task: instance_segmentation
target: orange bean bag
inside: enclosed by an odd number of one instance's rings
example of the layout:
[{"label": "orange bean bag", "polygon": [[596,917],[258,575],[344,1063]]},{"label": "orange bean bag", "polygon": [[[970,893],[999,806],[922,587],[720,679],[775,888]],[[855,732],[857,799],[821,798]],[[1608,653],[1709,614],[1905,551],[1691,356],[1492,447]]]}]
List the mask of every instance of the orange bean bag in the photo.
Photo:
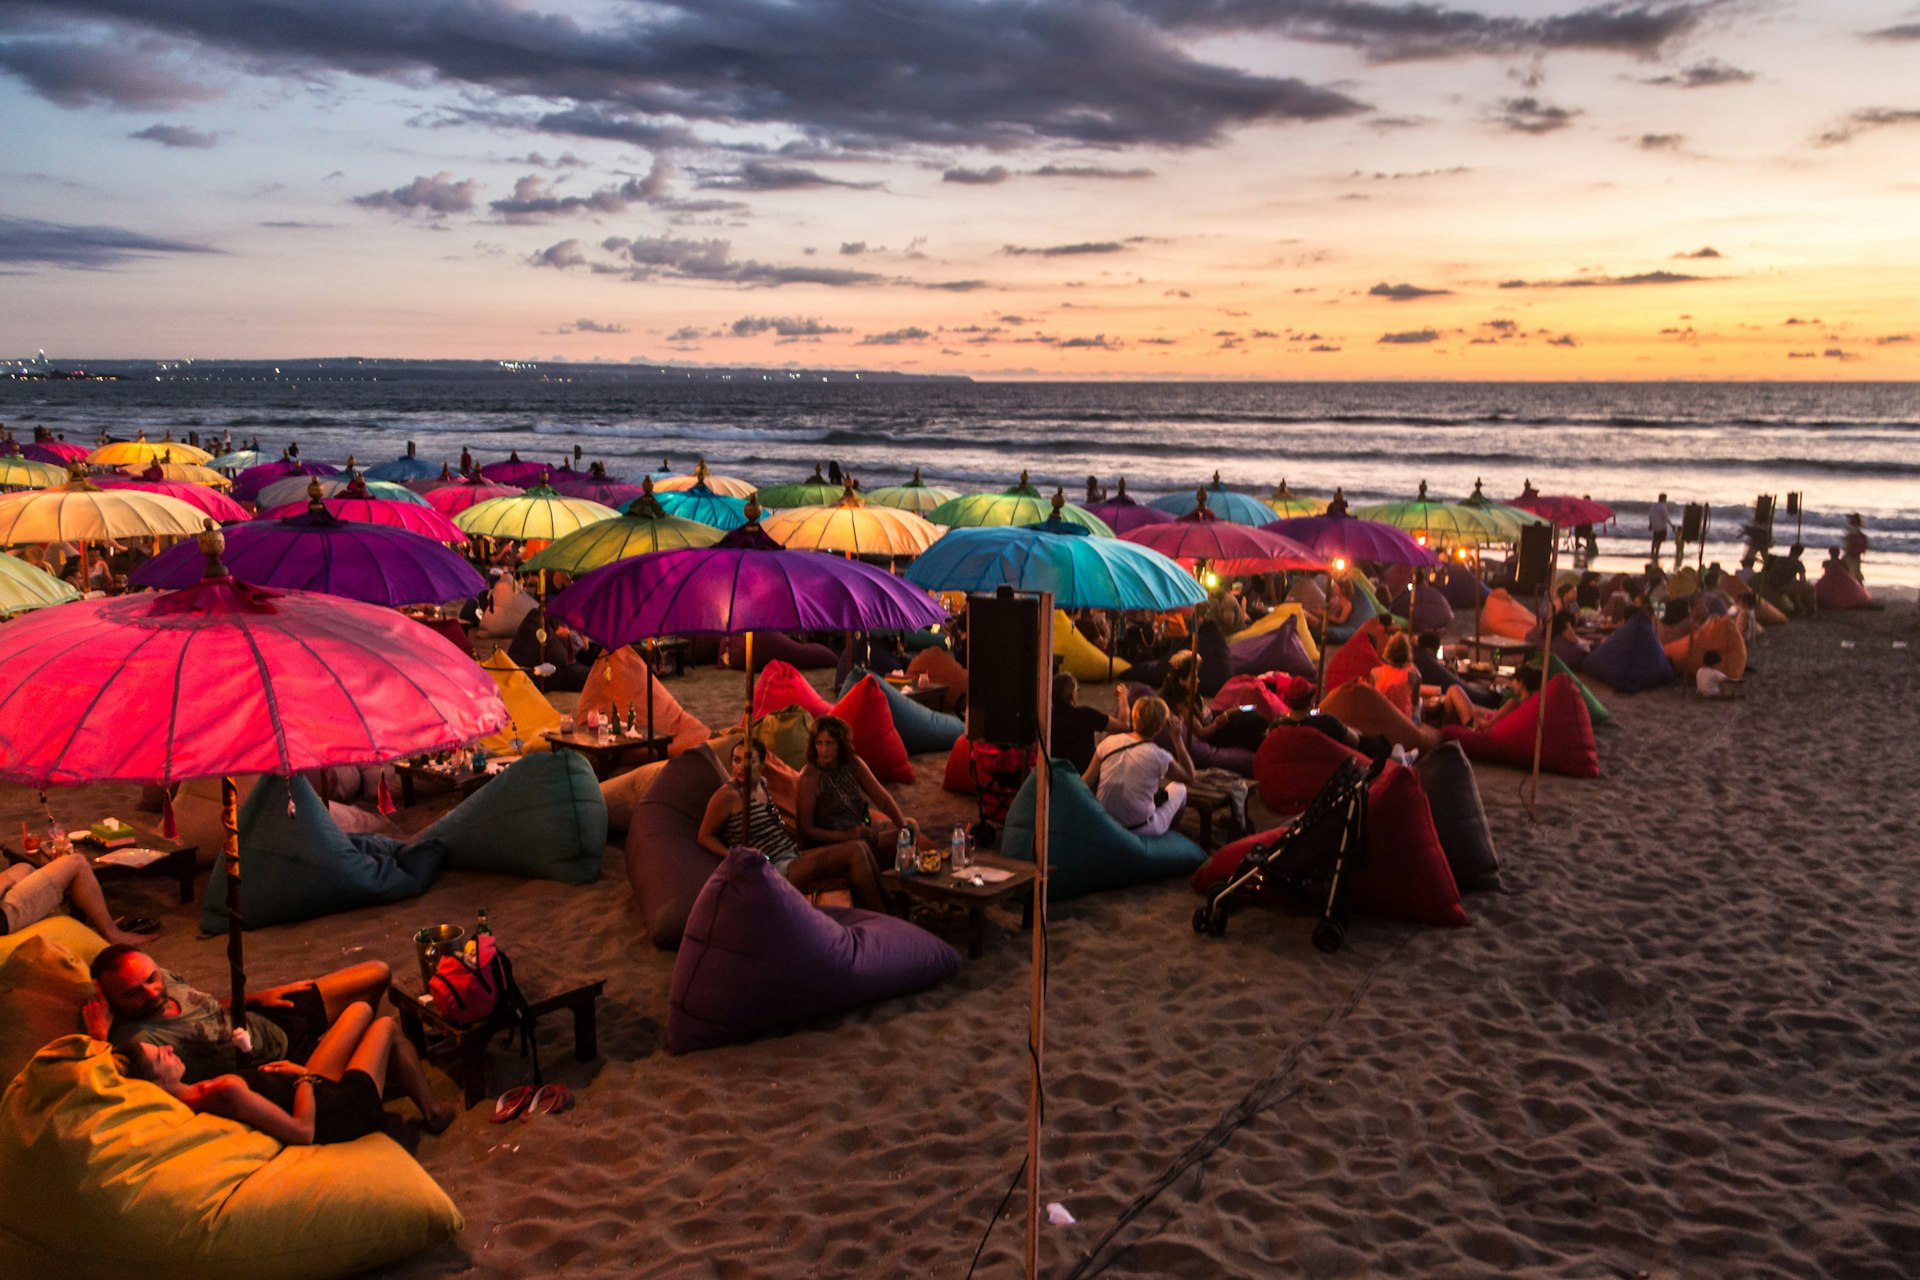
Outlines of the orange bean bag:
[{"label": "orange bean bag", "polygon": [[1386,696],[1366,683],[1352,683],[1337,688],[1322,701],[1319,709],[1338,718],[1359,733],[1382,735],[1395,744],[1411,750],[1426,751],[1438,746],[1443,740],[1439,729],[1416,724],[1398,710]]},{"label": "orange bean bag", "polygon": [[832,706],[813,686],[799,669],[787,662],[776,659],[768,662],[755,682],[753,701],[754,714],[756,719],[797,705],[816,719],[832,712]]},{"label": "orange bean bag", "polygon": [[1293,813],[1304,809],[1346,759],[1365,761],[1365,756],[1333,740],[1316,729],[1302,725],[1276,724],[1267,734],[1254,754],[1253,777],[1263,803],[1278,813]]},{"label": "orange bean bag", "polygon": [[686,711],[658,677],[649,681],[645,659],[629,645],[601,656],[590,670],[575,709],[576,718],[594,710],[624,716],[628,708],[635,708],[635,722],[643,728],[647,723],[646,710],[637,706],[651,695],[653,732],[672,736],[669,755],[677,755],[700,745],[712,735],[708,726]]},{"label": "orange bean bag", "polygon": [[1771,603],[1764,599],[1758,599],[1755,608],[1756,617],[1763,626],[1775,626],[1784,625],[1788,620],[1787,616],[1779,609]]},{"label": "orange bean bag", "polygon": [[917,653],[907,667],[906,674],[917,679],[924,674],[931,683],[944,685],[946,689],[941,709],[949,713],[956,713],[968,693],[968,672],[947,649],[932,646]]},{"label": "orange bean bag", "polygon": [[1818,606],[1823,610],[1871,609],[1876,606],[1867,588],[1836,562],[1828,561],[1815,589]]},{"label": "orange bean bag", "polygon": [[1351,681],[1367,679],[1374,667],[1380,664],[1381,658],[1372,635],[1363,629],[1341,645],[1328,660],[1323,685],[1323,693],[1336,689]]},{"label": "orange bean bag", "polygon": [[1480,623],[1482,630],[1497,635],[1515,639],[1526,639],[1539,620],[1530,607],[1519,602],[1502,587],[1490,593],[1482,606]]},{"label": "orange bean bag", "polygon": [[[1599,777],[1599,764],[1590,715],[1571,675],[1555,675],[1545,686],[1545,720],[1541,762],[1543,770],[1575,777]],[[1458,741],[1472,760],[1532,768],[1541,695],[1532,695],[1502,715],[1484,730],[1472,731],[1451,725],[1442,731],[1446,738]]]},{"label": "orange bean bag", "polygon": [[1689,635],[1665,645],[1664,649],[1676,672],[1684,679],[1692,679],[1702,664],[1704,653],[1716,649],[1721,655],[1721,669],[1732,679],[1738,680],[1744,676],[1748,657],[1746,644],[1737,624],[1731,617],[1721,615],[1709,619]]}]

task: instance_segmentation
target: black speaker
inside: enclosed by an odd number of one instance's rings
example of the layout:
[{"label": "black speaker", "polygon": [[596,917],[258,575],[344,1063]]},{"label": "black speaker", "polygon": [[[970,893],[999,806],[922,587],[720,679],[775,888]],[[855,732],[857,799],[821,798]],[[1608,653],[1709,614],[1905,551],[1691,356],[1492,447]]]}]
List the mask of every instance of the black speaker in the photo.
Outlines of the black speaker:
[{"label": "black speaker", "polygon": [[1517,595],[1534,595],[1546,589],[1550,581],[1554,531],[1552,525],[1541,524],[1522,526],[1515,586]]},{"label": "black speaker", "polygon": [[1774,522],[1775,508],[1775,498],[1771,495],[1762,494],[1756,497],[1754,523],[1757,528],[1771,531]]},{"label": "black speaker", "polygon": [[1787,506],[1786,510],[1788,515],[1799,516],[1801,512],[1802,494],[1798,490],[1787,493]]},{"label": "black speaker", "polygon": [[1687,542],[1696,543],[1701,540],[1704,533],[1708,509],[1705,503],[1688,503],[1684,508],[1680,538]]},{"label": "black speaker", "polygon": [[968,600],[968,738],[1005,747],[1029,747],[1038,741],[1039,729],[1041,601],[1037,595],[1018,595],[1005,590],[994,595],[971,595]]}]

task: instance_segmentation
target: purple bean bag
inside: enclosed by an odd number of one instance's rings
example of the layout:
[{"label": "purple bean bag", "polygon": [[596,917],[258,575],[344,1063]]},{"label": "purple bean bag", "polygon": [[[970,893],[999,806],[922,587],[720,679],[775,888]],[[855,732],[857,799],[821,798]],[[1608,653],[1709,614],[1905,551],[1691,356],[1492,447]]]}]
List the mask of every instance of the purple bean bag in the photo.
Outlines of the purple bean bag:
[{"label": "purple bean bag", "polygon": [[1587,655],[1582,670],[1615,690],[1624,693],[1634,693],[1669,682],[1676,676],[1673,665],[1659,640],[1651,619],[1642,613],[1629,618]]},{"label": "purple bean bag", "polygon": [[1450,564],[1437,573],[1440,590],[1451,607],[1456,611],[1477,609],[1489,590],[1477,579],[1469,567]]},{"label": "purple bean bag", "polygon": [[[1453,621],[1454,610],[1443,589],[1424,584],[1412,602],[1414,611],[1411,621],[1414,631],[1442,631]],[[1410,592],[1402,591],[1393,597],[1389,607],[1393,614],[1407,618]]]},{"label": "purple bean bag", "polygon": [[1233,673],[1256,675],[1279,671],[1311,680],[1317,676],[1316,664],[1309,658],[1295,626],[1290,623],[1263,634],[1235,641],[1230,644]]},{"label": "purple bean bag", "polygon": [[[762,670],[771,661],[778,659],[802,670],[832,669],[837,666],[838,655],[825,645],[806,643],[780,632],[755,632],[752,638],[752,658],[755,672]],[[722,651],[728,665],[738,669],[743,659],[745,644],[744,637],[731,636],[726,638]]]},{"label": "purple bean bag", "polygon": [[672,978],[666,1045],[674,1054],[718,1047],[779,1027],[856,1008],[924,988],[955,974],[961,960],[952,947],[916,925],[882,914],[851,908],[815,908],[757,851],[735,846],[704,886],[688,920]]},{"label": "purple bean bag", "polygon": [[634,810],[627,832],[625,863],[631,889],[650,940],[658,949],[671,950],[681,945],[682,934],[697,897],[718,865],[713,855],[698,843],[698,831],[709,799],[728,778],[713,750],[704,745],[668,761]]}]

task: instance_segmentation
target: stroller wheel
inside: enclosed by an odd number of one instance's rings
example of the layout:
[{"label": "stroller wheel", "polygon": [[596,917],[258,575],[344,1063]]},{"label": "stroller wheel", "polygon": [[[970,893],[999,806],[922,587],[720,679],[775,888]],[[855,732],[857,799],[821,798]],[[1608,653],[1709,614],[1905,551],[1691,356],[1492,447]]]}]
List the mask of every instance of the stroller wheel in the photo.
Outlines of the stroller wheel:
[{"label": "stroller wheel", "polygon": [[1311,939],[1315,948],[1325,953],[1331,954],[1339,950],[1344,940],[1344,929],[1330,920],[1322,919],[1314,928]]},{"label": "stroller wheel", "polygon": [[1207,934],[1210,912],[1208,906],[1203,905],[1196,908],[1192,917],[1192,929],[1197,934]]},{"label": "stroller wheel", "polygon": [[1223,936],[1227,925],[1228,914],[1224,907],[1215,907],[1209,911],[1209,917],[1207,923],[1207,931],[1209,935],[1217,938]]}]

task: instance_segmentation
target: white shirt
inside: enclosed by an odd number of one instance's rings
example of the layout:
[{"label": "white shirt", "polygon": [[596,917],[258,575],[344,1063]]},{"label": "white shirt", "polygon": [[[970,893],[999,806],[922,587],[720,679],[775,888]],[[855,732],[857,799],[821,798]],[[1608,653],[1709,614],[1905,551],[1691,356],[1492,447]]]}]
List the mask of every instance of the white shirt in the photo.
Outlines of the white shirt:
[{"label": "white shirt", "polygon": [[1730,680],[1725,672],[1718,668],[1702,666],[1696,673],[1696,690],[1701,697],[1716,698],[1728,696],[1726,686]]},{"label": "white shirt", "polygon": [[1119,822],[1130,829],[1142,827],[1153,817],[1156,807],[1154,798],[1174,757],[1156,744],[1128,732],[1108,736],[1097,747],[1094,759],[1099,771],[1096,793],[1103,807]]},{"label": "white shirt", "polygon": [[1649,509],[1648,515],[1650,532],[1664,536],[1670,533],[1672,526],[1672,514],[1667,502],[1656,502]]}]

